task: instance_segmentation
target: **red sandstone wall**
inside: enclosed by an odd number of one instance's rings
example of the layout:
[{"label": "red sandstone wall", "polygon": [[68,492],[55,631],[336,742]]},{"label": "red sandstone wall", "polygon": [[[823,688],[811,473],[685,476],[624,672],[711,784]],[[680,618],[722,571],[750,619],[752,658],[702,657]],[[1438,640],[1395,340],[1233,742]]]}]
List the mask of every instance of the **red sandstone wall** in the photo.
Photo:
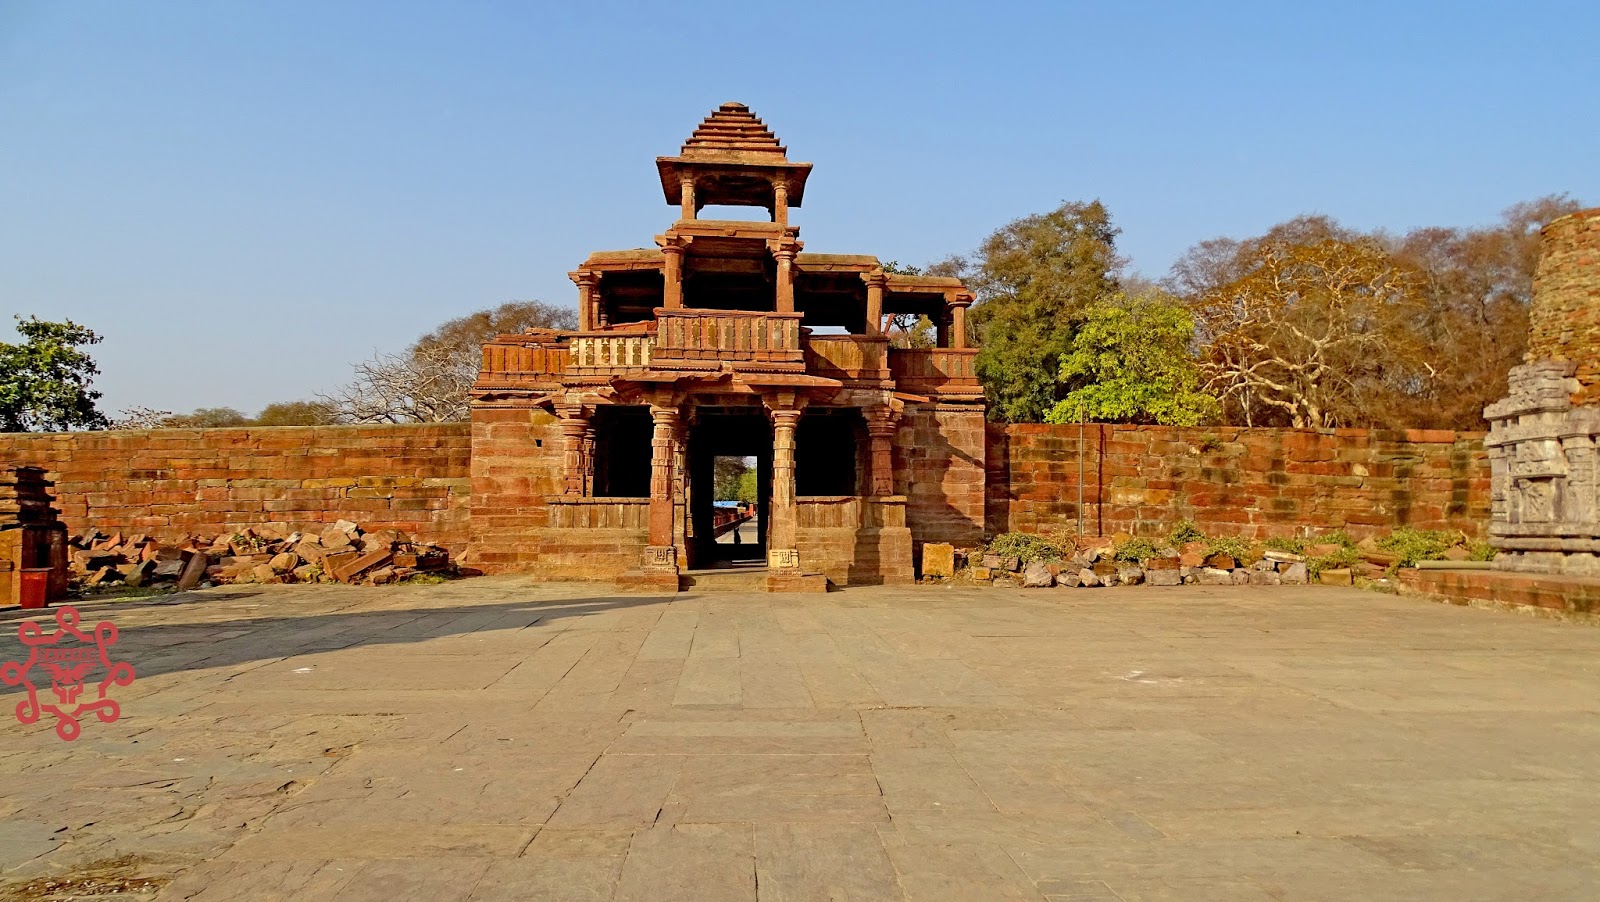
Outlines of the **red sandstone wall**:
[{"label": "red sandstone wall", "polygon": [[465,423],[418,426],[259,427],[0,435],[0,464],[33,464],[50,469],[60,510],[72,532],[94,526],[104,531],[142,532],[172,540],[188,533],[209,534],[265,524],[292,530],[345,518],[369,528],[393,528],[460,552],[467,544],[470,432]]},{"label": "red sandstone wall", "polygon": [[895,436],[893,452],[897,491],[906,496],[906,525],[910,528],[914,547],[919,550],[924,542],[946,542],[967,546],[981,541],[985,519],[985,424],[982,410],[920,407],[909,409]]},{"label": "red sandstone wall", "polygon": [[[1480,434],[1418,429],[1409,431],[1143,427],[1090,424],[1084,439],[1085,532],[1163,535],[1176,520],[1192,519],[1208,533],[1258,538],[1342,527],[1357,537],[1402,526],[1460,530],[1477,537],[1486,529],[1489,513],[1489,465]],[[1010,530],[1036,532],[1076,524],[1078,489],[1078,426],[992,425],[988,429],[986,530],[990,535]]]},{"label": "red sandstone wall", "polygon": [[[473,533],[473,552],[469,559],[473,565],[492,572],[535,570],[548,515],[543,496],[559,495],[565,490],[560,422],[545,411],[531,409],[479,408],[472,411],[471,510]],[[583,536],[573,535],[575,542]]]},{"label": "red sandstone wall", "polygon": [[1574,403],[1595,403],[1600,400],[1600,368],[1595,365],[1600,356],[1600,207],[1560,217],[1545,226],[1541,235],[1541,254],[1534,281],[1534,298],[1530,311],[1529,362],[1547,359],[1571,361],[1578,365],[1577,376],[1582,388]]}]

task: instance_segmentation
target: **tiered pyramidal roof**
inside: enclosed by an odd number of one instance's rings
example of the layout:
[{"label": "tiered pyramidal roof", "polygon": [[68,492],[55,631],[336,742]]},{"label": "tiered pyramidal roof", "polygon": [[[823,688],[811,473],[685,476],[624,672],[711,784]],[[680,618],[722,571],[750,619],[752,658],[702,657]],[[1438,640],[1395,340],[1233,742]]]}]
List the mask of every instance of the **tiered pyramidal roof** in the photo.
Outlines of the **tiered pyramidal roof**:
[{"label": "tiered pyramidal roof", "polygon": [[727,101],[707,116],[687,139],[677,157],[657,157],[657,163],[667,203],[680,204],[682,181],[687,178],[697,185],[699,204],[771,205],[772,185],[779,181],[787,187],[789,206],[800,206],[811,163],[788,161],[787,150],[773,133],[745,104]]},{"label": "tiered pyramidal roof", "polygon": [[681,151],[681,159],[714,161],[731,160],[762,162],[787,159],[786,149],[768,127],[742,103],[728,102],[721,105],[703,120],[684,144]]}]

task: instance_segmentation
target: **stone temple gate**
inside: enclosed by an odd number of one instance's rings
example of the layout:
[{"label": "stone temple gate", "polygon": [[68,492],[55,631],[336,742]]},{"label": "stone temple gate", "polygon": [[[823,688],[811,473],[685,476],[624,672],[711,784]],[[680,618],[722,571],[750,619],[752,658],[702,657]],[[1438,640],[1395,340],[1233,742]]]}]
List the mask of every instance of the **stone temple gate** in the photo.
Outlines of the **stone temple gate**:
[{"label": "stone temple gate", "polygon": [[[754,550],[771,589],[817,589],[826,585],[911,581],[913,548],[927,541],[973,542],[983,528],[984,406],[965,320],[973,295],[957,279],[889,273],[874,256],[806,253],[789,211],[802,205],[811,163],[793,162],[772,132],[744,104],[725,103],[706,117],[675,156],[656,159],[665,200],[681,213],[650,248],[595,252],[570,275],[579,291],[579,329],[502,335],[484,348],[484,365],[474,389],[473,520],[475,555],[486,569],[528,569],[563,578],[615,579],[643,587],[677,590],[681,572],[729,565],[713,524],[712,461],[725,455],[755,461]],[[933,348],[892,348],[883,323],[894,314],[924,315],[935,327]],[[768,221],[701,219],[707,205],[765,208]]]}]

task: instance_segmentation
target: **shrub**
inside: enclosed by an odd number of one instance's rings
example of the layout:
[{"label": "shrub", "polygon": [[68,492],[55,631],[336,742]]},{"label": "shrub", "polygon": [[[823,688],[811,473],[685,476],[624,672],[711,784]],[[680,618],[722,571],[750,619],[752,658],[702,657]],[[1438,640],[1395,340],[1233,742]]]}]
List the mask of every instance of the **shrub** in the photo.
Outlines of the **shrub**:
[{"label": "shrub", "polygon": [[1481,541],[1477,541],[1472,543],[1468,546],[1470,554],[1470,560],[1483,562],[1492,561],[1495,555],[1495,550],[1487,542]]},{"label": "shrub", "polygon": [[1130,563],[1143,563],[1162,554],[1163,548],[1154,541],[1146,538],[1130,538],[1115,549],[1114,559],[1121,562]]},{"label": "shrub", "polygon": [[1205,553],[1208,557],[1217,554],[1226,554],[1237,560],[1247,557],[1251,548],[1251,543],[1239,537],[1223,537],[1209,540]]},{"label": "shrub", "polygon": [[1304,554],[1306,545],[1305,540],[1298,538],[1285,538],[1273,537],[1265,540],[1263,544],[1268,549],[1297,554]]},{"label": "shrub", "polygon": [[1381,549],[1397,555],[1397,567],[1414,567],[1418,560],[1441,560],[1446,550],[1464,540],[1464,536],[1458,532],[1401,528],[1376,542]]},{"label": "shrub", "polygon": [[1193,520],[1183,520],[1174,525],[1169,535],[1169,542],[1174,546],[1179,546],[1188,542],[1207,541],[1207,535],[1197,527]]},{"label": "shrub", "polygon": [[1347,549],[1355,549],[1357,544],[1344,529],[1337,529],[1320,535],[1316,538],[1318,543],[1332,544],[1337,544]]},{"label": "shrub", "polygon": [[1009,532],[996,537],[979,549],[979,553],[988,554],[997,554],[1003,557],[1016,557],[1024,563],[1045,562],[1056,562],[1063,559],[1062,549],[1045,537],[1025,533]]},{"label": "shrub", "polygon": [[1314,578],[1325,570],[1350,568],[1360,561],[1360,554],[1351,546],[1342,546],[1339,550],[1327,555],[1311,557],[1306,562],[1309,575]]}]

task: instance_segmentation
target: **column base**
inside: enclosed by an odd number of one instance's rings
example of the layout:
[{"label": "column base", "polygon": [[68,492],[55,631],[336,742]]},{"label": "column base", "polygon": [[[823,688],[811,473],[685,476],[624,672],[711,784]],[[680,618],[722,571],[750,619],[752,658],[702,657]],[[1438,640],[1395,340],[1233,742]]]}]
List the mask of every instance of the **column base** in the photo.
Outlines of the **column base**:
[{"label": "column base", "polygon": [[656,546],[645,547],[642,563],[642,570],[653,572],[669,572],[675,576],[678,572],[676,545]]},{"label": "column base", "polygon": [[770,570],[775,571],[791,571],[797,573],[800,569],[800,556],[797,549],[769,549],[767,556],[767,563]]},{"label": "column base", "polygon": [[675,546],[646,546],[640,569],[624,573],[616,579],[617,589],[627,592],[675,593],[680,592],[680,580],[677,562],[677,551]]}]

